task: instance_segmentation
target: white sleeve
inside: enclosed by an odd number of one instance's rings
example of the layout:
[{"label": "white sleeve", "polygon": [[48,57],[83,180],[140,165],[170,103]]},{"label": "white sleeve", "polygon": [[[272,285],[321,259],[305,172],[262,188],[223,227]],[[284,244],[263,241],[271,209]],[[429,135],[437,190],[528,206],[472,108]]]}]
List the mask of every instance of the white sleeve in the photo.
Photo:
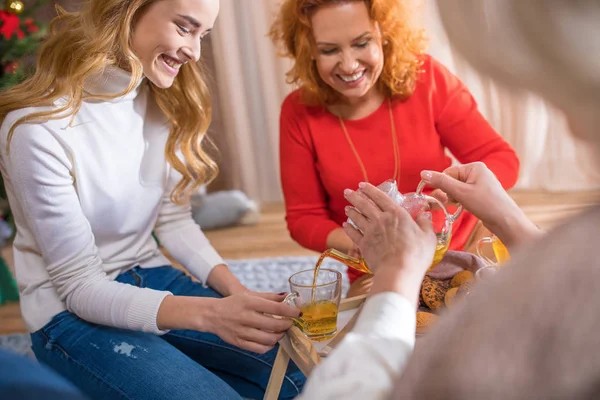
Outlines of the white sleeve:
[{"label": "white sleeve", "polygon": [[191,205],[189,201],[184,205],[177,205],[170,200],[170,193],[183,176],[169,165],[169,176],[161,207],[154,231],[161,245],[198,280],[206,284],[207,278],[214,267],[225,262],[212,246],[200,227],[192,218]]},{"label": "white sleeve", "polygon": [[5,138],[2,144],[2,155],[5,172],[12,186],[14,198],[23,212],[23,221],[32,233],[37,247],[34,251],[39,252],[45,261],[50,280],[67,309],[83,319],[93,323],[160,334],[156,321],[158,310],[163,299],[169,292],[136,287],[111,280],[104,271],[93,233],[80,205],[71,173],[72,167],[68,154],[51,132],[40,124],[24,124],[17,128],[12,139],[9,156],[5,150]]},{"label": "white sleeve", "polygon": [[310,375],[300,398],[304,400],[327,399],[367,399],[372,400],[387,399],[393,387],[394,380],[402,371],[414,347],[415,340],[416,320],[415,306],[403,296],[396,293],[387,292],[378,294],[367,299],[354,328]]}]

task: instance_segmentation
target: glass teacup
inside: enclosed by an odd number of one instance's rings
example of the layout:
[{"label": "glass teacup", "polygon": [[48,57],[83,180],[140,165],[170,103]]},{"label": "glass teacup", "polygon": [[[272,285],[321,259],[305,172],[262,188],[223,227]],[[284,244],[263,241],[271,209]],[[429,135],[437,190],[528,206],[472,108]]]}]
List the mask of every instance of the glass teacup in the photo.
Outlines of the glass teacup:
[{"label": "glass teacup", "polygon": [[[510,255],[506,246],[502,243],[500,239],[494,235],[490,237],[483,237],[477,242],[477,246],[476,250],[478,256],[484,260],[488,265],[500,265],[510,261]],[[485,253],[484,248],[487,244],[491,244],[491,246],[495,259],[494,260],[486,256]]]},{"label": "glass teacup", "polygon": [[317,341],[329,339],[337,332],[337,319],[342,289],[342,276],[340,272],[329,269],[310,270],[301,271],[294,274],[289,278],[290,294],[283,300],[286,304],[298,307],[302,312],[301,317],[294,319],[295,325],[299,327],[308,338]]}]

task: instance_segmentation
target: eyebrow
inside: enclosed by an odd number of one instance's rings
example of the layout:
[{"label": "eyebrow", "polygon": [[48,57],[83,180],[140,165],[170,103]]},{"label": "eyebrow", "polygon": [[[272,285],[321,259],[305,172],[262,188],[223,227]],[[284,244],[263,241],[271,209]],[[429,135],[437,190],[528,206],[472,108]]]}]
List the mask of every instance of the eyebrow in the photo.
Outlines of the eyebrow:
[{"label": "eyebrow", "polygon": [[192,17],[191,16],[178,14],[178,16],[184,19],[194,26],[195,28],[199,28],[201,27],[201,23],[199,21]]},{"label": "eyebrow", "polygon": [[[370,34],[372,33],[368,31],[363,33],[351,41],[354,42],[355,42],[361,39]],[[326,45],[333,46],[337,45],[336,43],[318,42],[315,44],[320,45]]]}]

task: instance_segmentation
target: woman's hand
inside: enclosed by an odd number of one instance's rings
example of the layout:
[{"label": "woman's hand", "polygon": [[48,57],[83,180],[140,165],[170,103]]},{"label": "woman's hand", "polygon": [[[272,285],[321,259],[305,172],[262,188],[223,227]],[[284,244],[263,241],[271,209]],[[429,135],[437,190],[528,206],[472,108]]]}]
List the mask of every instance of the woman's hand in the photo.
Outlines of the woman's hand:
[{"label": "woman's hand", "polygon": [[524,213],[504,189],[491,170],[481,161],[462,165],[451,166],[442,173],[431,171],[423,171],[420,176],[431,186],[437,188],[431,195],[437,198],[444,203],[451,203],[458,202],[467,210],[480,219],[487,228],[502,240],[504,244],[510,247],[539,234],[539,229],[528,219]]},{"label": "woman's hand", "polygon": [[358,246],[356,245],[354,245],[347,254],[348,256],[359,259],[363,258],[362,255],[362,254]]},{"label": "woman's hand", "polygon": [[416,301],[421,281],[426,271],[430,267],[435,250],[436,238],[430,219],[424,213],[415,222],[405,209],[397,205],[381,191],[372,185],[360,183],[360,193],[349,190],[345,191],[346,198],[354,207],[346,207],[346,214],[354,221],[359,231],[346,222],[343,227],[348,235],[358,247],[363,257],[374,273],[374,283],[371,293],[379,291],[396,291]]},{"label": "woman's hand", "polygon": [[[225,341],[238,347],[257,353],[262,354],[272,349],[283,336],[286,330],[290,328],[292,324],[290,318],[299,318],[300,312],[297,308],[281,303],[285,297],[285,293],[281,294],[250,292],[246,292],[232,295],[221,299],[217,299],[212,303],[211,310],[204,321],[204,330],[215,334]],[[277,318],[273,316],[284,317]]]}]

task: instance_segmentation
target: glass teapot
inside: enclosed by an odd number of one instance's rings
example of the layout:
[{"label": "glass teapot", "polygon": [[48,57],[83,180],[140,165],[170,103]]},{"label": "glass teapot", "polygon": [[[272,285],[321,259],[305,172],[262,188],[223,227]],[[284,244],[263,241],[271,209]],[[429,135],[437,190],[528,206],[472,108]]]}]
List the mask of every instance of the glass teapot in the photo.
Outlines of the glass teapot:
[{"label": "glass teapot", "polygon": [[[452,226],[454,222],[460,215],[462,211],[462,205],[458,205],[458,207],[454,214],[450,213],[442,202],[435,198],[424,194],[423,191],[426,185],[425,181],[420,182],[415,192],[403,195],[399,191],[395,180],[388,179],[377,187],[381,190],[397,204],[405,208],[410,214],[415,219],[424,212],[429,212],[433,207],[441,209],[443,217],[443,221],[433,221],[436,229],[437,244],[432,263],[429,270],[436,266],[442,260],[448,249],[452,235]],[[349,267],[364,273],[372,273],[364,259],[352,257],[334,249],[329,249],[322,253],[318,264],[326,257],[332,258],[343,263]],[[352,220],[348,218],[348,223],[356,227]]]}]

